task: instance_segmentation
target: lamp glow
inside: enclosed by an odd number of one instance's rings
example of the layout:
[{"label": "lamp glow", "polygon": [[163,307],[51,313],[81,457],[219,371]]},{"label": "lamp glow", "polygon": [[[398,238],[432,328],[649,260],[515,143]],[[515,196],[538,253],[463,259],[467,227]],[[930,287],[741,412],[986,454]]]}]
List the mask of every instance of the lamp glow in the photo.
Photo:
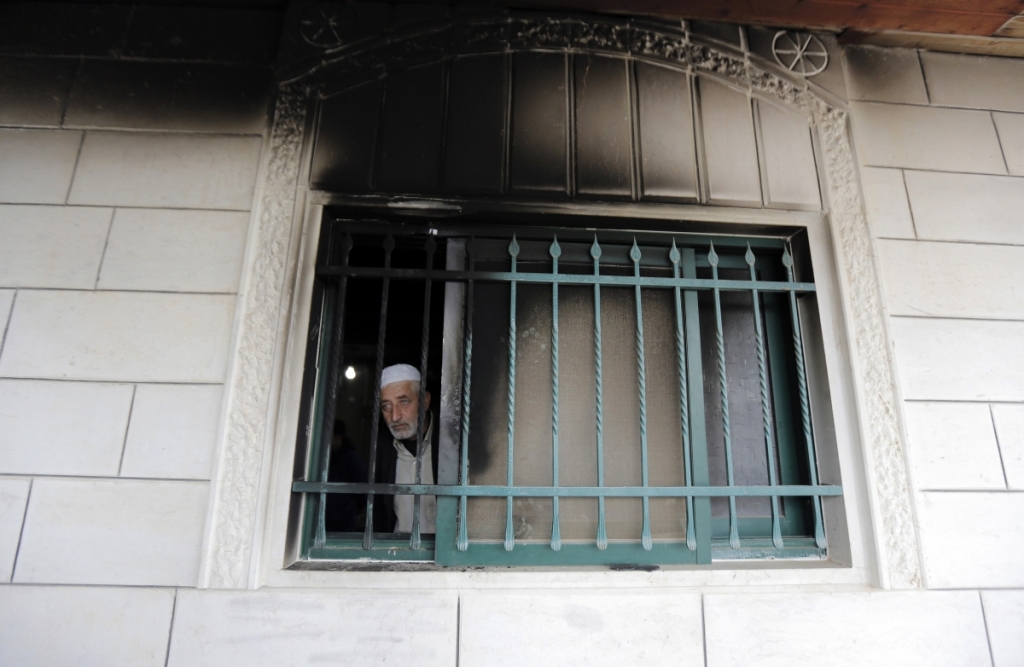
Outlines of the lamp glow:
[{"label": "lamp glow", "polygon": [[350,380],[354,380],[356,376],[356,372],[353,366],[348,366],[345,372],[345,377]]}]

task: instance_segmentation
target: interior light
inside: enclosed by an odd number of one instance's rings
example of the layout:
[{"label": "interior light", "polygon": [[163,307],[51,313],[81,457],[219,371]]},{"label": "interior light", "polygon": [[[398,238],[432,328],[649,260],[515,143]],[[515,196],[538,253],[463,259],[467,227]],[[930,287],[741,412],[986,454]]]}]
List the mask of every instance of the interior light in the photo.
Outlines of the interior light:
[{"label": "interior light", "polygon": [[353,366],[348,366],[345,372],[345,377],[350,380],[355,379],[356,375],[356,372]]}]

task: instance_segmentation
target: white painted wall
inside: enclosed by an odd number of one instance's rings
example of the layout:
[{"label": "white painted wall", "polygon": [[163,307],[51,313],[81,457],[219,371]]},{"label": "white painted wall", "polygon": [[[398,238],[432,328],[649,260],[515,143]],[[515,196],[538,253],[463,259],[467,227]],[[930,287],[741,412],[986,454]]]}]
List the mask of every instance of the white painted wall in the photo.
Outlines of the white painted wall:
[{"label": "white painted wall", "polygon": [[[466,665],[518,664],[775,665],[1024,665],[1024,287],[1024,84],[1024,62],[865,48],[846,52],[853,124],[900,379],[928,590],[893,593],[853,586],[803,587],[783,571],[763,585],[738,588],[720,571],[689,588],[668,587],[658,573],[611,573],[609,586],[586,590],[572,578],[550,573],[513,592],[479,585],[485,578],[379,574],[381,592],[321,586],[333,573],[318,573],[299,588],[240,591],[196,591],[211,464],[262,137],[249,117],[206,134],[204,126],[116,117],[98,125],[21,117],[0,106],[0,448],[0,665],[200,665],[300,663]],[[815,193],[780,190],[779,199],[810,202]]]}]

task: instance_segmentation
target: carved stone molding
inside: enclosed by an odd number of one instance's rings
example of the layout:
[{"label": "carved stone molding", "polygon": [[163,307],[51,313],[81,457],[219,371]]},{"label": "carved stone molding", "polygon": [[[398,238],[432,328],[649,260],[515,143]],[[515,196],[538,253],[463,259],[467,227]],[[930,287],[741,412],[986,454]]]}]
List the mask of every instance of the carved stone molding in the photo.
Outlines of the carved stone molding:
[{"label": "carved stone molding", "polygon": [[265,445],[268,441],[267,427],[271,389],[290,234],[297,217],[295,207],[306,110],[306,92],[297,87],[282,87],[278,94],[267,159],[262,175],[257,223],[251,233],[256,237],[250,240],[250,260],[240,296],[243,302],[227,387],[227,415],[211,489],[211,511],[208,519],[200,586],[219,588],[243,588],[247,587]]},{"label": "carved stone molding", "polygon": [[502,15],[422,25],[376,39],[362,39],[350,44],[324,44],[334,33],[329,19],[306,28],[317,40],[317,60],[290,72],[280,90],[260,191],[259,210],[242,297],[243,303],[228,390],[226,424],[213,483],[201,585],[213,587],[245,587],[249,580],[265,446],[271,440],[267,432],[268,416],[278,407],[269,405],[280,328],[291,230],[304,219],[296,204],[298,182],[308,95],[339,85],[335,82],[357,76],[378,76],[381,70],[477,49],[558,48],[626,53],[723,78],[752,94],[777,100],[807,117],[817,131],[822,147],[829,208],[851,336],[862,434],[882,583],[885,587],[910,588],[922,586],[919,552],[899,416],[898,395],[882,307],[882,297],[850,139],[847,113],[831,95],[802,78],[741,51],[695,37],[681,28],[645,22],[617,23],[611,20],[518,18]]}]

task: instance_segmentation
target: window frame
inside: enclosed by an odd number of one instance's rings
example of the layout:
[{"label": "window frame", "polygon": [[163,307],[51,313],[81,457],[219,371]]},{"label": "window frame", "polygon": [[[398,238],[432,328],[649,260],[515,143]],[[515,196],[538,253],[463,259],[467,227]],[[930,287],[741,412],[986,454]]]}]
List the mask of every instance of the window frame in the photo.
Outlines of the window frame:
[{"label": "window frame", "polygon": [[[534,545],[517,543],[515,550],[521,554],[529,550],[539,552],[543,556],[535,558],[529,558],[525,559],[517,558],[510,562],[508,558],[499,557],[495,558],[478,559],[464,562],[460,559],[445,559],[444,562],[435,555],[435,562],[440,567],[447,565],[491,565],[496,566],[519,565],[571,565],[580,564],[569,558],[565,558],[566,554],[559,554],[551,550],[547,545],[542,543]],[[649,565],[683,565],[692,564],[694,561],[688,558],[681,559],[677,558],[673,558],[655,557],[658,549],[656,548],[649,552],[646,552],[649,558],[641,557],[637,558],[638,555],[644,556],[636,553],[626,554],[628,558],[614,556],[614,552],[609,554],[609,558],[604,559],[604,564],[627,563],[638,566]],[[699,228],[704,227],[703,235],[712,238],[716,236],[715,231],[729,236],[718,236],[719,240],[731,237],[739,231],[751,231],[751,227],[745,226],[741,223],[735,224],[722,223],[709,225],[699,223],[695,223],[695,227]],[[325,556],[365,558],[367,554],[361,547],[353,544],[343,547],[339,546],[329,550],[330,554],[325,552],[321,555]],[[776,219],[772,222],[788,222],[792,224],[784,226],[791,231],[802,229],[806,229],[806,226],[799,224],[801,220],[793,220],[792,218],[807,218],[812,217],[804,212],[803,214],[791,212],[787,217],[791,219],[786,220],[776,212],[771,212]],[[438,540],[445,539],[449,539],[451,535],[445,535],[441,525],[445,526],[445,530],[453,529],[456,524],[454,521],[447,521],[442,520],[442,497],[438,497]],[[399,548],[387,551],[389,555],[380,556],[379,554],[373,554],[373,559],[381,561],[404,559],[400,552],[406,550]],[[772,553],[772,551],[769,538],[767,548],[761,549],[752,549],[748,555],[755,558],[764,556],[775,557],[782,555],[778,553]],[[842,537],[843,533],[842,526],[837,526],[838,530],[830,530],[830,537],[829,552],[831,557],[833,551],[842,551],[837,547],[840,545],[833,546],[836,537]],[[773,225],[766,226],[761,225],[753,229],[758,233],[779,237],[780,230]],[[657,224],[659,218],[647,216],[634,216],[642,227],[645,223],[648,225]],[[714,548],[716,560],[731,554],[734,559],[737,552],[729,550],[726,543],[726,549]],[[801,558],[805,558],[809,556],[818,556],[821,552],[815,551],[813,554],[806,550],[802,553],[793,552],[791,556],[788,555],[783,557]],[[418,211],[414,210],[415,217],[421,217],[423,214],[429,216],[432,212],[428,206],[423,209]],[[380,215],[381,211],[376,207],[372,207],[368,210],[372,211],[371,216],[384,217]],[[424,554],[428,551],[429,544],[427,541],[428,538],[424,538],[421,550]],[[445,505],[449,505],[457,500],[453,497],[445,498]],[[818,449],[821,449],[820,439],[815,437]],[[695,554],[689,551],[684,547],[681,551],[688,554]],[[770,521],[770,519],[754,519],[749,521]],[[632,213],[637,213],[636,209],[641,209],[646,207],[634,207]],[[304,544],[308,537],[308,531],[302,539]],[[677,550],[679,548],[675,545],[664,545]],[[750,217],[751,211],[744,211],[746,217]],[[823,218],[815,213],[813,217],[819,220]],[[695,233],[693,232],[677,232],[681,235]],[[808,261],[813,260],[814,252],[811,252]],[[565,549],[571,546],[577,546],[565,544],[562,548]],[[533,546],[540,547],[543,549],[528,549]],[[309,345],[313,350],[315,357],[315,345]],[[609,544],[608,550],[612,551],[613,544]],[[776,401],[779,401],[779,393],[776,393]],[[310,350],[307,348],[307,358],[310,358],[309,354]],[[780,483],[784,483],[781,478],[781,474],[782,470],[780,470]],[[807,321],[807,317],[801,317],[802,321]],[[769,345],[769,350],[778,346],[773,346]],[[813,322],[814,326],[818,326],[818,322]],[[321,228],[321,234],[326,226],[326,225]],[[769,213],[767,212],[752,212],[755,213]],[[695,398],[699,392],[694,393]],[[819,466],[821,457],[819,453]],[[397,543],[392,546],[399,547]],[[825,378],[817,378],[819,381]],[[559,210],[560,213],[567,212]],[[502,547],[499,543],[497,547]],[[554,558],[550,557],[554,553]],[[312,457],[308,460],[313,461]],[[588,545],[578,545],[581,546],[590,546]],[[654,208],[649,206],[645,208]],[[846,523],[841,520],[840,523]],[[592,562],[587,564],[596,564]],[[592,204],[589,208],[593,208]],[[627,545],[631,547],[634,545]]]}]

